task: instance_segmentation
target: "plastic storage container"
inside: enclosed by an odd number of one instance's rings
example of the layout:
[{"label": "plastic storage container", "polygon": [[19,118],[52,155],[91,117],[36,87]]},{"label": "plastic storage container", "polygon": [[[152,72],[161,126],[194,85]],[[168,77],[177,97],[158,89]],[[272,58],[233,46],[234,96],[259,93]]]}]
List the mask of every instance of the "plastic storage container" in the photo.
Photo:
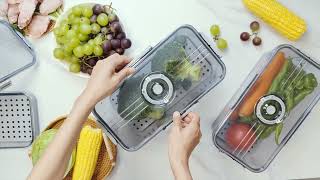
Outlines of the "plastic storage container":
[{"label": "plastic storage container", "polygon": [[29,146],[33,141],[35,137],[39,134],[38,117],[37,103],[35,97],[31,94],[20,92],[8,92],[6,93],[0,93],[0,148],[25,147]]},{"label": "plastic storage container", "polygon": [[219,116],[214,126],[213,141],[217,148],[253,172],[260,172],[265,170],[301,124],[310,112],[319,99],[320,89],[318,85],[320,78],[319,64],[292,46],[288,45],[281,45],[263,57],[249,75],[239,90],[234,96]]},{"label": "plastic storage container", "polygon": [[4,82],[13,76],[22,71],[35,64],[36,58],[34,51],[32,47],[24,37],[19,33],[14,30],[10,25],[10,24],[5,21],[0,20],[0,41],[1,39],[0,48],[1,65],[0,68],[0,83]]},{"label": "plastic storage container", "polygon": [[130,77],[108,98],[98,103],[94,110],[94,114],[102,125],[125,150],[132,151],[137,150],[162,130],[164,130],[172,121],[172,115],[174,111],[178,111],[183,114],[202,97],[220,82],[224,78],[226,69],[224,65],[217,55],[209,46],[200,34],[191,26],[186,25],[179,28],[157,45],[135,61],[130,65],[136,69],[136,73]]},{"label": "plastic storage container", "polygon": [[[36,99],[31,94],[22,92],[0,92],[0,148],[25,147],[30,145],[39,132],[38,121],[38,116]],[[36,60],[35,54],[33,49],[26,39],[12,28],[9,23],[0,20],[0,57],[1,61],[0,70],[0,91],[10,84],[12,84],[5,81],[22,71],[35,64]]]}]

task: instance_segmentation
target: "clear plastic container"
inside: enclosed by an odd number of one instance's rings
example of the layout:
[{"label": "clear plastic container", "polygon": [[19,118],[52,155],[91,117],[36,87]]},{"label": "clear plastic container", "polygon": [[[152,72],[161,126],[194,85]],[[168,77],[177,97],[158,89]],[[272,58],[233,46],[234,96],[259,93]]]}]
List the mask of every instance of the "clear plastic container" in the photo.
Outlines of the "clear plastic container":
[{"label": "clear plastic container", "polygon": [[0,68],[0,83],[5,81],[22,71],[33,65],[36,61],[36,57],[34,51],[31,46],[25,38],[19,33],[14,30],[10,25],[10,24],[5,21],[0,20],[0,41],[1,39],[0,48],[1,65]]},{"label": "clear plastic container", "polygon": [[260,172],[266,169],[304,120],[318,101],[320,88],[318,85],[320,78],[320,65],[297,49],[290,45],[280,45],[271,52],[262,57],[240,88],[221,113],[214,125],[213,140],[217,148],[253,172]]},{"label": "clear plastic container", "polygon": [[108,98],[98,103],[94,110],[94,114],[102,125],[125,150],[132,151],[138,150],[153,137],[168,126],[172,121],[172,115],[174,111],[178,111],[183,114],[202,97],[220,82],[224,78],[226,70],[224,65],[217,55],[210,47],[199,33],[191,25],[186,25],[179,28],[161,42],[131,64],[136,69],[136,73],[130,77]]},{"label": "clear plastic container", "polygon": [[[25,147],[30,145],[39,132],[37,104],[34,96],[29,93],[21,92],[1,92],[0,95],[0,148],[10,148]],[[23,36],[12,27],[8,22],[0,20],[0,57],[1,61],[0,70],[0,91],[11,84],[11,81],[3,82],[35,64],[36,58],[33,48]]]}]

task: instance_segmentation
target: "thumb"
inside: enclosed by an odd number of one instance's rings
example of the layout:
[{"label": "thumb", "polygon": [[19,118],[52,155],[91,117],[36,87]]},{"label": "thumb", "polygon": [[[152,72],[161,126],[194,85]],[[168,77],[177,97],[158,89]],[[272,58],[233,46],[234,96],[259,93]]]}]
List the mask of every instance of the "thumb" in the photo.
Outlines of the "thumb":
[{"label": "thumb", "polygon": [[135,69],[134,71],[134,68],[125,68],[123,69],[116,74],[117,81],[118,79],[120,83],[120,81],[121,81],[130,75],[134,73]]},{"label": "thumb", "polygon": [[181,117],[179,112],[174,112],[173,116],[173,120],[174,126],[179,127],[179,128],[182,127]]}]

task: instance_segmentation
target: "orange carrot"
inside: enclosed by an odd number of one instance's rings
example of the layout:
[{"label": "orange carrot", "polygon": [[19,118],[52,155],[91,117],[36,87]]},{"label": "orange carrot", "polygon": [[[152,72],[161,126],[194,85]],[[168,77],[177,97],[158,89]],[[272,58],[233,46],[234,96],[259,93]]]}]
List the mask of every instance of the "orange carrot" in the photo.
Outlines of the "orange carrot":
[{"label": "orange carrot", "polygon": [[259,78],[250,90],[248,94],[247,94],[239,108],[239,116],[242,117],[250,116],[254,112],[254,108],[257,102],[261,97],[267,93],[274,79],[280,71],[285,61],[285,54],[282,52],[278,52]]}]

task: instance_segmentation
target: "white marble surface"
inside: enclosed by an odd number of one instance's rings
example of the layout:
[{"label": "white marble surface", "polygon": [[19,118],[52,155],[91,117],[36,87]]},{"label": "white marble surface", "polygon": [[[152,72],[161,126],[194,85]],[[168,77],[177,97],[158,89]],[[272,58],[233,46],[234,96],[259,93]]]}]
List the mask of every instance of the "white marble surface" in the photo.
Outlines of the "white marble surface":
[{"label": "white marble surface", "polygon": [[[212,144],[210,126],[224,106],[239,87],[241,83],[262,54],[280,44],[289,43],[294,45],[316,59],[320,59],[320,38],[319,11],[320,1],[314,0],[305,1],[293,0],[280,0],[308,21],[309,29],[303,38],[297,43],[292,43],[281,37],[262,22],[262,29],[260,34],[264,41],[262,46],[257,48],[239,41],[240,32],[249,30],[248,24],[256,19],[245,10],[240,0],[160,0],[137,0],[133,1],[117,0],[113,3],[125,25],[129,37],[135,42],[129,55],[133,55],[150,45],[154,45],[176,28],[183,24],[191,24],[199,30],[209,36],[208,30],[211,24],[220,24],[222,32],[222,36],[229,41],[229,49],[225,52],[216,51],[222,56],[227,68],[227,75],[223,82],[216,88],[206,95],[194,109],[201,114],[201,122],[203,137],[200,144],[192,155],[190,163],[192,173],[195,179],[208,179],[231,180],[235,179],[254,180],[311,178],[320,176],[319,165],[320,134],[318,130],[320,126],[320,104],[317,105],[307,119],[270,166],[265,172],[257,174],[250,172],[217,150]],[[7,91],[23,90],[31,92],[38,98],[40,128],[42,129],[51,121],[57,117],[67,113],[71,107],[73,102],[84,87],[87,80],[73,75],[67,72],[53,59],[52,52],[54,45],[52,33],[41,40],[33,41],[38,59],[37,65],[12,78],[13,84]],[[119,148],[119,154],[116,168],[109,179],[116,180],[130,179],[135,180],[151,179],[156,180],[173,179],[167,157],[167,132],[165,131],[140,150],[132,153],[126,152]],[[29,148],[0,150],[0,165],[1,179],[8,180],[17,180],[24,179],[33,166],[27,155]],[[81,2],[89,2],[84,0],[66,0],[66,8]],[[95,2],[107,2],[101,0]]]}]

